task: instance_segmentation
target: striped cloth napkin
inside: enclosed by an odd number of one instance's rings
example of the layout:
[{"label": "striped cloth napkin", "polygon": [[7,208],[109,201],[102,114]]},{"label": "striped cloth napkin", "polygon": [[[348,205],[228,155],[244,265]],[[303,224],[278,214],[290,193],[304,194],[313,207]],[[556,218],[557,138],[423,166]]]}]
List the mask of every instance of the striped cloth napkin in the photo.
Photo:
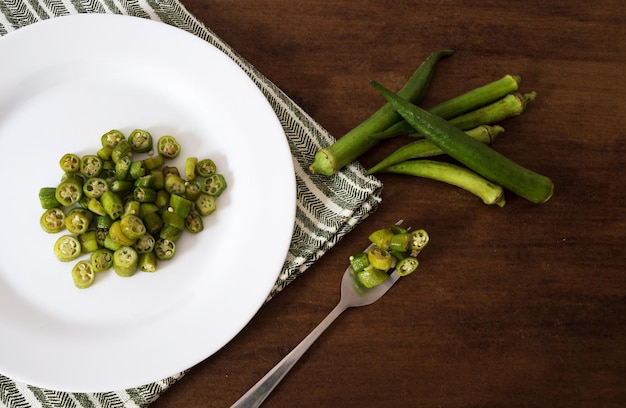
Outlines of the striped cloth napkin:
[{"label": "striped cloth napkin", "polygon": [[[352,164],[333,177],[312,176],[306,171],[317,150],[334,142],[333,137],[311,118],[287,96],[190,13],[176,0],[0,0],[0,36],[6,35],[19,28],[48,18],[75,13],[109,13],[129,15],[161,21],[192,33],[207,41],[229,56],[250,76],[267,98],[283,126],[294,158],[298,196],[296,220],[290,249],[279,277],[267,300],[269,300],[284,288],[366,217],[376,209],[381,200],[380,194],[382,185],[380,181],[366,174],[364,169],[357,163]],[[99,393],[68,393],[34,387],[0,375],[0,407],[12,408],[23,407],[146,407],[183,376],[184,372],[161,381],[136,388]]]}]

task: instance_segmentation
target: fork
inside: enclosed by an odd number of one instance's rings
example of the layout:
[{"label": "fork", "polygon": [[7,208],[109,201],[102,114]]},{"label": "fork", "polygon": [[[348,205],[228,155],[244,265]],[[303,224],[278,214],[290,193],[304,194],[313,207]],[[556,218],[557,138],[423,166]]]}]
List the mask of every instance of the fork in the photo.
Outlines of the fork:
[{"label": "fork", "polygon": [[[290,370],[317,339],[331,324],[336,318],[349,308],[369,305],[377,301],[393,286],[400,276],[395,269],[384,282],[370,289],[364,288],[356,284],[354,272],[350,266],[344,272],[341,284],[341,294],[339,302],[335,307],[319,324],[314,330],[249,390],[230,407],[233,408],[248,408],[259,407]],[[370,244],[363,252],[367,252],[374,244]],[[400,220],[395,225],[399,225],[404,221]]]}]

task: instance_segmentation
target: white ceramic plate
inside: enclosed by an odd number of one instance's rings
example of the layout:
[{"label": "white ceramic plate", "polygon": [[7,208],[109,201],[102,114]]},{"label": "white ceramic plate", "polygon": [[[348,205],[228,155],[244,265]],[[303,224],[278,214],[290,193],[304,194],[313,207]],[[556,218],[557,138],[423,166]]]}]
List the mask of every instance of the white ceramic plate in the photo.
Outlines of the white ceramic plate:
[{"label": "white ceramic plate", "polygon": [[[198,37],[165,24],[131,17],[89,14],[57,18],[32,25],[0,38],[2,69],[0,77],[0,172],[2,181],[0,207],[0,373],[27,384],[64,391],[97,392],[139,386],[184,371],[216,352],[245,326],[262,305],[277,278],[286,257],[294,223],[296,198],[293,163],[282,127],[261,91],[231,59]],[[187,156],[212,157],[228,181],[228,190],[218,198],[218,210],[205,220],[205,230],[197,236],[185,235],[179,242],[175,259],[161,263],[156,274],[141,273],[123,279],[110,270],[98,275],[94,285],[82,291],[73,286],[71,265],[57,261],[51,248],[57,236],[44,233],[38,224],[42,210],[38,201],[38,188],[57,184],[62,173],[57,161],[65,153],[89,154],[100,147],[100,135],[115,127],[129,134],[134,128],[146,128],[154,135],[173,134],[184,148],[176,164],[181,165]]]}]

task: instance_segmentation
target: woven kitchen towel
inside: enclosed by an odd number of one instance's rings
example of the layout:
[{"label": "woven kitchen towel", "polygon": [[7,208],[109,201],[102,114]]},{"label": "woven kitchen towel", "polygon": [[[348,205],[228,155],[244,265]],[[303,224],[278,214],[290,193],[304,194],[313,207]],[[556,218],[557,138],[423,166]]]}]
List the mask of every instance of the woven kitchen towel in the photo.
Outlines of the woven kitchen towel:
[{"label": "woven kitchen towel", "polygon": [[[380,193],[382,186],[379,180],[365,174],[365,170],[357,163],[352,164],[333,177],[312,176],[306,171],[317,150],[333,142],[333,137],[311,118],[286,95],[185,9],[177,0],[0,0],[0,36],[41,20],[69,14],[82,13],[105,13],[124,14],[161,21],[192,33],[205,40],[229,56],[246,72],[262,91],[275,111],[283,127],[294,158],[298,197],[296,219],[290,250],[278,279],[267,300],[276,295],[336,243],[357,224],[376,209],[381,200]],[[161,381],[136,388],[102,393],[69,393],[42,389],[30,386],[0,375],[0,407],[12,408],[19,407],[146,407],[186,373],[184,372]]]}]

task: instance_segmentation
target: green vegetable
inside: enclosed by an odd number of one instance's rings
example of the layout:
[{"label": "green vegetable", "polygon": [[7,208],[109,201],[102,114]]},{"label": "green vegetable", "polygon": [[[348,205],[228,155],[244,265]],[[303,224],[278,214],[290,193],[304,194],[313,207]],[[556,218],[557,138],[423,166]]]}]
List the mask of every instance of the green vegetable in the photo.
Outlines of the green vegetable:
[{"label": "green vegetable", "polygon": [[62,170],[66,173],[72,173],[80,171],[80,158],[76,154],[68,153],[63,155],[59,163]]},{"label": "green vegetable", "polygon": [[384,271],[376,268],[370,265],[360,272],[356,274],[359,281],[364,287],[368,288],[372,288],[382,283],[388,279],[389,275]]},{"label": "green vegetable", "polygon": [[398,262],[396,266],[396,270],[400,276],[406,276],[413,272],[418,268],[419,264],[419,260],[414,257],[410,256],[405,258]]},{"label": "green vegetable", "polygon": [[217,203],[215,197],[205,193],[201,193],[195,202],[196,208],[199,214],[203,216],[207,216],[214,212],[217,208]]},{"label": "green vegetable", "polygon": [[370,265],[368,258],[368,254],[366,253],[359,253],[351,256],[350,255],[349,262],[350,260],[350,265],[354,272],[358,273],[362,271],[367,267]]},{"label": "green vegetable", "polygon": [[118,219],[122,214],[124,210],[123,202],[119,194],[115,192],[111,191],[106,191],[101,195],[100,201],[107,215],[108,215],[114,220]]},{"label": "green vegetable", "polygon": [[77,237],[70,235],[64,235],[58,238],[53,247],[54,253],[60,261],[65,262],[71,261],[79,257],[81,253],[81,245]]},{"label": "green vegetable", "polygon": [[377,246],[373,246],[373,247],[369,249],[367,253],[368,259],[369,264],[374,268],[386,271],[392,267],[393,258],[390,253],[383,249]]},{"label": "green vegetable", "polygon": [[509,94],[491,104],[453,118],[449,120],[451,124],[462,130],[467,130],[482,125],[494,124],[510,117],[519,115],[524,112],[528,104],[536,98],[536,92],[524,93],[526,94],[516,93]]},{"label": "green vegetable", "polygon": [[426,231],[422,229],[411,231],[394,225],[387,228],[379,229],[369,234],[369,239],[372,244],[365,252],[354,254],[349,258],[350,266],[356,279],[357,284],[366,288],[371,288],[383,282],[389,277],[389,273],[395,268],[400,276],[405,276],[415,271],[418,265],[417,254],[429,243],[429,237]]},{"label": "green vegetable", "polygon": [[99,248],[91,254],[90,259],[91,264],[92,268],[96,273],[104,271],[110,269],[113,265],[113,253],[111,250],[104,248]]},{"label": "green vegetable", "polygon": [[[416,132],[414,128],[404,120],[400,120],[378,130],[372,131],[368,129],[367,133],[345,140],[347,135],[339,139],[331,146],[318,152],[309,170],[313,173],[332,175],[342,167],[358,157],[382,140],[399,135]],[[428,110],[435,115],[449,119],[488,104],[518,89],[521,80],[519,76],[507,75],[500,79],[469,91],[435,106]],[[414,103],[419,103],[409,98],[404,98]],[[333,164],[338,162],[341,166]]]},{"label": "green vegetable", "polygon": [[[368,170],[368,174],[372,174],[383,171],[387,167],[408,160],[435,156],[443,154],[443,151],[439,148],[431,141],[427,139],[420,139],[413,142],[406,144],[390,154],[380,162]],[[483,125],[466,131],[467,134],[485,144],[491,144],[498,134],[502,133],[505,130],[500,126],[493,126]]]},{"label": "green vegetable", "polygon": [[214,173],[204,179],[204,182],[201,186],[201,191],[202,191],[212,196],[219,196],[226,189],[227,185],[226,181],[223,175],[218,173]]},{"label": "green vegetable", "polygon": [[195,212],[190,212],[187,216],[185,220],[185,226],[188,231],[195,234],[201,232],[204,228],[202,217],[198,213],[194,211]]},{"label": "green vegetable", "polygon": [[172,240],[161,238],[156,241],[154,251],[156,256],[158,260],[168,260],[172,259],[175,254],[176,250],[176,244]]},{"label": "green vegetable", "polygon": [[130,158],[132,155],[132,148],[129,142],[125,139],[121,139],[113,148],[111,152],[111,159],[115,164],[123,158]]},{"label": "green vegetable", "polygon": [[[382,139],[370,136],[386,129],[401,119],[389,104],[385,105],[356,127],[347,133],[333,144],[317,152],[314,161],[310,166],[309,171],[314,174],[332,175],[346,165],[377,144]],[[437,62],[442,58],[453,54],[453,50],[441,50],[432,53],[416,70],[398,93],[399,96],[417,103],[423,98],[434,73]]]},{"label": "green vegetable", "polygon": [[42,187],[39,192],[39,198],[41,206],[44,209],[56,208],[61,206],[61,203],[57,200],[56,195],[56,187]]},{"label": "green vegetable", "polygon": [[157,144],[157,149],[158,153],[168,159],[172,159],[178,156],[181,150],[181,147],[177,140],[173,136],[167,135],[166,136],[162,136],[158,139]]},{"label": "green vegetable", "polygon": [[138,239],[146,233],[146,228],[143,222],[139,217],[135,215],[129,214],[121,217],[120,222],[120,227],[123,234],[130,240],[134,243]]},{"label": "green vegetable", "polygon": [[80,163],[80,172],[87,178],[100,176],[98,175],[102,172],[103,164],[102,159],[95,155],[86,155],[81,158]]},{"label": "green vegetable", "polygon": [[81,245],[81,249],[83,253],[92,253],[97,250],[99,246],[97,238],[97,234],[95,230],[89,230],[78,235],[77,237]]},{"label": "green vegetable", "polygon": [[91,198],[100,198],[104,192],[108,190],[109,187],[107,182],[105,179],[98,177],[90,177],[84,182],[83,187],[83,192],[86,197]]},{"label": "green vegetable", "polygon": [[[215,163],[208,159],[203,159],[198,171],[198,159],[192,158],[186,161],[185,176],[191,180],[183,179],[175,166],[163,166],[166,156],[176,157],[181,147],[172,136],[160,138],[162,153],[152,157],[150,134],[146,131],[137,129],[126,139],[121,132],[114,130],[101,136],[102,146],[95,155],[78,156],[68,153],[59,161],[65,173],[57,187],[42,187],[39,191],[39,203],[45,211],[40,218],[40,225],[47,233],[56,233],[66,229],[70,234],[59,237],[54,244],[54,253],[63,262],[76,259],[83,254],[89,254],[89,261],[79,261],[72,270],[76,286],[83,288],[93,284],[95,273],[112,268],[120,276],[131,276],[138,270],[156,272],[157,261],[171,259],[176,251],[176,242],[185,231],[196,234],[204,229],[203,217],[216,210],[216,197],[226,189],[226,181],[223,175],[217,173]],[[140,153],[147,153],[148,158],[132,157]],[[170,150],[173,145],[177,152]],[[213,195],[203,192],[203,188]]]},{"label": "green vegetable", "polygon": [[65,217],[64,223],[66,228],[70,233],[77,234],[81,234],[87,231],[90,225],[91,221],[93,217],[92,213],[88,211],[81,208],[73,208]]},{"label": "green vegetable", "polygon": [[214,162],[210,159],[202,159],[195,164],[196,173],[200,176],[203,177],[207,177],[213,174],[217,171],[217,168]]},{"label": "green vegetable", "polygon": [[439,147],[444,152],[480,175],[493,182],[534,203],[541,203],[546,201],[553,195],[553,183],[549,178],[531,171],[517,164],[489,147],[470,137],[451,123],[420,108],[397,96],[373,80],[371,85],[377,89],[408,123]]},{"label": "green vegetable", "polygon": [[94,281],[95,277],[95,273],[92,267],[91,263],[85,260],[81,260],[73,267],[72,271],[72,275],[74,283],[78,288],[83,289],[91,286]]},{"label": "green vegetable", "polygon": [[158,261],[155,252],[145,252],[139,254],[138,265],[139,270],[145,272],[156,272],[157,268],[157,263]]},{"label": "green vegetable", "polygon": [[139,129],[136,129],[129,135],[128,140],[132,150],[139,153],[149,152],[153,146],[153,140],[151,134],[147,131]]},{"label": "green vegetable", "polygon": [[132,247],[126,246],[122,246],[113,253],[113,268],[117,275],[124,277],[129,277],[135,274],[138,269],[139,257],[136,251]]},{"label": "green vegetable", "polygon": [[61,231],[65,228],[65,214],[62,209],[58,208],[50,208],[45,211],[40,218],[40,225],[45,232],[50,233],[57,233]]},{"label": "green vegetable", "polygon": [[60,184],[57,187],[55,191],[55,199],[63,206],[70,206],[78,202],[82,198],[83,192],[82,188],[83,184],[83,180],[81,176],[75,173],[65,173]]},{"label": "green vegetable", "polygon": [[115,129],[108,132],[101,136],[101,143],[103,147],[105,146],[109,146],[113,149],[121,140],[125,139],[125,137],[123,133],[118,130],[115,130]]},{"label": "green vegetable", "polygon": [[447,183],[461,188],[481,198],[485,204],[495,204],[501,207],[505,205],[504,191],[501,187],[489,181],[470,170],[460,166],[451,163],[428,160],[409,160],[404,162],[398,163],[385,168],[380,172],[389,173],[402,174],[431,179]]}]

